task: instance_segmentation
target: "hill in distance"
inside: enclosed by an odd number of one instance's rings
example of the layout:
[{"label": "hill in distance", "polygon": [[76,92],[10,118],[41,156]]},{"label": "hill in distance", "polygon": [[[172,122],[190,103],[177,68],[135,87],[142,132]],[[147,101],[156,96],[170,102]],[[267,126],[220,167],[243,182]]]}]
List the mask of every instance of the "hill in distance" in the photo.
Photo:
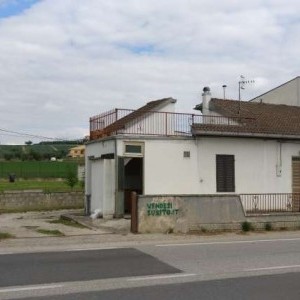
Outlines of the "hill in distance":
[{"label": "hill in distance", "polygon": [[42,142],[38,144],[24,145],[0,145],[0,160],[48,160],[52,157],[61,158],[65,158],[68,153],[70,148],[77,146],[79,143],[74,141],[74,143],[65,142]]}]

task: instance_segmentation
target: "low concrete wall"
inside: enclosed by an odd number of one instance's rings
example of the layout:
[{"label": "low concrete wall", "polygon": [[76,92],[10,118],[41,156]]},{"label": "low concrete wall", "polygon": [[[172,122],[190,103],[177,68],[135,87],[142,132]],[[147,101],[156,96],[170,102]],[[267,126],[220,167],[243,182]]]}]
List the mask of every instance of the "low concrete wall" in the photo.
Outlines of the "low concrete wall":
[{"label": "low concrete wall", "polygon": [[246,221],[251,223],[255,230],[265,230],[267,225],[273,229],[277,230],[290,229],[300,229],[300,213],[273,213],[250,216],[245,216],[241,201],[239,196],[235,195],[168,195],[156,196],[147,195],[138,197],[138,232],[142,233],[165,232],[176,232],[185,233],[195,231],[239,230],[241,230],[241,224]]},{"label": "low concrete wall", "polygon": [[251,223],[255,230],[263,230],[266,228],[266,224],[271,225],[271,228],[275,230],[293,229],[300,229],[300,213],[275,213],[271,214],[267,214],[258,216],[247,216],[247,221]]},{"label": "low concrete wall", "polygon": [[235,230],[241,228],[241,223],[247,220],[246,219],[239,196],[233,195],[196,195],[152,196],[146,195],[144,196],[139,196],[138,203],[138,232],[142,233],[153,232],[179,232],[184,233],[192,231],[217,230]]},{"label": "low concrete wall", "polygon": [[67,192],[47,193],[37,190],[38,191],[31,190],[33,191],[12,191],[8,192],[0,193],[0,212],[19,211],[42,210],[76,208],[83,208],[84,204],[84,196],[83,192]]}]

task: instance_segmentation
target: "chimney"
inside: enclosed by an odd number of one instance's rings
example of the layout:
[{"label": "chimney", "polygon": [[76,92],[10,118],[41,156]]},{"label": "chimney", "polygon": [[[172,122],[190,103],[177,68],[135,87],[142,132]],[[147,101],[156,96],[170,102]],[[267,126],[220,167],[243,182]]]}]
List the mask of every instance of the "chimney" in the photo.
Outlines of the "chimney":
[{"label": "chimney", "polygon": [[210,88],[209,87],[205,87],[203,88],[202,99],[202,114],[204,115],[208,115],[210,114],[209,105],[211,98]]}]

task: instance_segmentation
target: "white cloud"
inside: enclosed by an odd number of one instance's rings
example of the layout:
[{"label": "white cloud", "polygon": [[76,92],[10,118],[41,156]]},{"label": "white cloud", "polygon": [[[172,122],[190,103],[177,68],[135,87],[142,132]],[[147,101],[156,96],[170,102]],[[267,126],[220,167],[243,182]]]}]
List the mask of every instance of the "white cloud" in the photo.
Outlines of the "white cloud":
[{"label": "white cloud", "polygon": [[[170,96],[178,99],[178,110],[189,111],[199,102],[202,88],[207,85],[211,87],[214,96],[223,96],[222,84],[228,85],[226,93],[230,98],[238,98],[237,82],[241,74],[256,80],[255,84],[247,87],[243,94],[243,99],[249,99],[277,85],[298,75],[299,64],[298,57],[300,24],[297,13],[300,7],[297,1],[257,0],[246,3],[241,1],[175,0],[125,0],[121,1],[87,0],[44,0],[28,9],[24,14],[0,20],[0,107],[1,127],[57,137],[81,137],[88,133],[89,117],[114,107],[135,108],[142,105],[148,100]],[[0,135],[0,142],[13,142],[15,138]]]}]

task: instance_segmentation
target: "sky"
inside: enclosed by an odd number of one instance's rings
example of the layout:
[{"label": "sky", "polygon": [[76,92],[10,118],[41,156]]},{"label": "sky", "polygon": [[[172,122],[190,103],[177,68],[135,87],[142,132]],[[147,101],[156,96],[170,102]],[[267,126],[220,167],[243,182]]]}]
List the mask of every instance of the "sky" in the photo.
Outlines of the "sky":
[{"label": "sky", "polygon": [[[240,75],[256,82],[247,84],[241,95],[242,100],[249,100],[299,75],[300,23],[300,2],[295,0],[253,0],[248,2],[235,0],[226,1],[214,0],[55,0],[0,0],[0,144],[22,144],[30,139],[35,143],[47,137],[62,139],[82,138],[89,133],[89,117],[114,108],[137,108],[152,100],[168,97],[177,99],[176,108],[178,112],[194,112],[193,107],[201,102],[201,94],[204,86],[209,86],[213,97],[223,98],[223,85],[227,85],[226,98],[237,99]],[[20,132],[38,136],[34,137],[15,134]]]}]

